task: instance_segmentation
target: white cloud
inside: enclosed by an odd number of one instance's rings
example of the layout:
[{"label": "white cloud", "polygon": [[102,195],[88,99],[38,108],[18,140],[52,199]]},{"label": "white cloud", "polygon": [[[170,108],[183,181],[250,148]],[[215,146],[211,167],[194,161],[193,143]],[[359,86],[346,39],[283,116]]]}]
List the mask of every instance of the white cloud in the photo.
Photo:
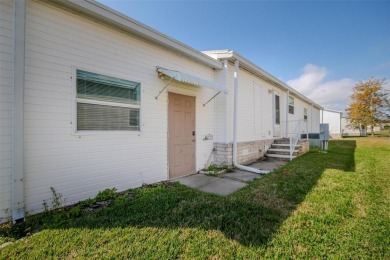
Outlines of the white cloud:
[{"label": "white cloud", "polygon": [[325,67],[321,67],[311,64],[307,64],[303,70],[303,74],[298,78],[287,81],[287,84],[311,99],[325,108],[337,110],[344,111],[350,100],[349,98],[352,93],[352,90],[356,82],[354,79],[345,78],[338,80],[326,81],[325,79],[328,73],[327,69]]}]

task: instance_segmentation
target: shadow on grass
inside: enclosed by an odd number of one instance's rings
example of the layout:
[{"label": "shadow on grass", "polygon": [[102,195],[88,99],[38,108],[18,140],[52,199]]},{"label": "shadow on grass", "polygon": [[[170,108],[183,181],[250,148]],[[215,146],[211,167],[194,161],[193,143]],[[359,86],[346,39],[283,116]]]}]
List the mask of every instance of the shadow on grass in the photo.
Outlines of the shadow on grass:
[{"label": "shadow on grass", "polygon": [[80,217],[48,222],[44,224],[44,229],[66,229],[71,228],[94,229],[102,229],[134,227],[140,228],[147,227],[157,227],[167,229],[173,229],[194,228],[206,230],[220,230],[228,239],[233,239],[245,246],[260,246],[265,245],[282,224],[305,198],[317,183],[325,169],[336,169],[346,171],[354,171],[355,166],[354,155],[356,144],[355,140],[338,140],[330,142],[328,153],[317,151],[308,153],[296,159],[277,171],[262,178],[252,182],[245,188],[229,196],[224,197],[203,193],[178,184],[170,185],[159,184],[127,191],[122,197],[116,199],[113,206],[96,212],[85,214]]}]

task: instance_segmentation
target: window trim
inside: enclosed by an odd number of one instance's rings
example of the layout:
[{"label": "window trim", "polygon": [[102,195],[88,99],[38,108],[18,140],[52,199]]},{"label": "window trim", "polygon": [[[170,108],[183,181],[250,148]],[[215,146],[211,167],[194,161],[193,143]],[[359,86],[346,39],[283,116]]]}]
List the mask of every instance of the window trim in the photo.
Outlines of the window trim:
[{"label": "window trim", "polygon": [[[303,109],[303,117],[304,121],[308,121],[308,110],[305,106]],[[306,114],[305,112],[306,110]]]},{"label": "window trim", "polygon": [[[274,125],[276,125],[280,126],[281,124],[281,97],[278,92],[277,94],[276,91],[273,96],[274,102]],[[279,108],[277,110],[276,105],[276,97],[278,97],[278,104]],[[277,113],[279,117],[279,118],[276,117]]]},{"label": "window trim", "polygon": [[[143,101],[143,81],[133,78],[131,79],[125,76],[121,75],[116,75],[109,72],[94,68],[88,68],[76,66],[72,66],[71,86],[72,88],[72,122],[71,120],[72,128],[72,135],[80,136],[95,135],[139,135],[137,136],[143,135],[143,111],[142,107]],[[77,70],[87,71],[88,72],[100,74],[106,76],[132,81],[140,83],[140,89],[139,93],[140,97],[139,101],[139,105],[120,103],[106,101],[102,101],[90,99],[77,98]],[[77,103],[81,103],[113,106],[120,107],[135,108],[139,109],[139,130],[134,131],[126,130],[77,130]]]},{"label": "window trim", "polygon": [[[295,100],[293,96],[289,95],[288,98],[288,113],[294,115],[295,113]],[[292,99],[293,103],[292,107],[290,104],[290,98]],[[291,106],[292,108],[292,113],[290,112],[290,108]]]}]

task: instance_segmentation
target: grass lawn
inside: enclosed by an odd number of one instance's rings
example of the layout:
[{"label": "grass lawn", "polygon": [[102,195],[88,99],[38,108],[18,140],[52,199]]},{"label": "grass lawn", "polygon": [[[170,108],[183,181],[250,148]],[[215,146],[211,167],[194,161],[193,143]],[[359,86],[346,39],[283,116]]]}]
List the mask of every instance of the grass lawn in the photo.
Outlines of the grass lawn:
[{"label": "grass lawn", "polygon": [[29,232],[34,234],[18,240],[13,244],[0,249],[0,259],[17,258],[35,259],[48,258],[150,258],[161,259],[182,258],[186,259],[199,258],[225,259],[242,258],[339,258],[344,259],[357,258],[390,259],[390,143],[388,137],[349,138],[330,142],[328,153],[313,151],[293,161],[277,171],[253,182],[245,188],[227,197],[221,197],[196,191],[178,184],[161,184],[127,191],[114,199],[109,207],[93,212],[61,211],[36,217],[31,217],[24,224],[11,227],[4,227],[0,234],[0,242],[11,241]]},{"label": "grass lawn", "polygon": [[389,137],[390,133],[389,129],[385,129],[387,130],[378,131],[374,133],[375,136],[382,137]]}]

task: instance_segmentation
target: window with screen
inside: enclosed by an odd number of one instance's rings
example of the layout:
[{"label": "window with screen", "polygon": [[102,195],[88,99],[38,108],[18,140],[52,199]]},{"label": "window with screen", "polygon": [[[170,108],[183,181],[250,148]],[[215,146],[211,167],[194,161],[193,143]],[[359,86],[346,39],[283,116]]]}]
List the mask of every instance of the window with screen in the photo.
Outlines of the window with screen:
[{"label": "window with screen", "polygon": [[304,116],[303,114],[304,118],[304,120],[307,120],[308,116],[308,112],[307,108],[304,108],[303,112]]},{"label": "window with screen", "polygon": [[294,114],[294,98],[290,96],[289,97],[288,102],[289,112],[290,114]]},{"label": "window with screen", "polygon": [[275,124],[280,124],[280,99],[278,95],[275,95]]},{"label": "window with screen", "polygon": [[76,89],[77,131],[91,130],[122,131],[140,131],[140,83],[99,74],[88,72],[81,70],[77,70]]}]

